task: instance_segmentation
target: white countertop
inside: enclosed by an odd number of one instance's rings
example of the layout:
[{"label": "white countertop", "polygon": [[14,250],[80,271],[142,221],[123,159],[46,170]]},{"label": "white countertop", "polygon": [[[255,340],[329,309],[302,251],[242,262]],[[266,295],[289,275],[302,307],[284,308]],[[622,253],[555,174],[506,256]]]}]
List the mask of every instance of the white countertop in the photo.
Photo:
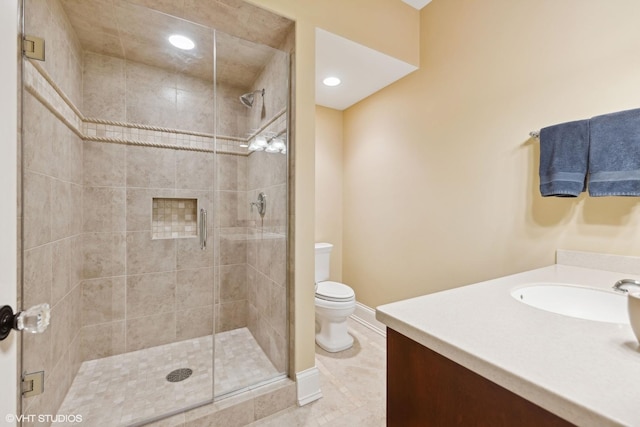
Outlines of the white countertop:
[{"label": "white countertop", "polygon": [[640,426],[640,348],[629,325],[598,322],[573,318],[537,309],[517,301],[510,295],[511,289],[538,282],[569,284],[606,289],[622,278],[640,279],[637,275],[561,265],[547,267],[381,306],[377,308],[376,318],[389,327],[557,415],[579,426]]}]

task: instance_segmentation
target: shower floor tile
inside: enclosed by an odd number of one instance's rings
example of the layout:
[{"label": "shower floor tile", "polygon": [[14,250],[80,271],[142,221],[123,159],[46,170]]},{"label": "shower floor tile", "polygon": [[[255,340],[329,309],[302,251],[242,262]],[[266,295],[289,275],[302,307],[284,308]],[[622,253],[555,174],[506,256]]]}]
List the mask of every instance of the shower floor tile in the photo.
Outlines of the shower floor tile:
[{"label": "shower floor tile", "polygon": [[[84,362],[79,370],[69,391],[57,413],[63,415],[82,415],[84,426],[112,427],[129,425],[147,419],[212,400],[212,336],[197,338],[91,361]],[[246,327],[234,330],[216,334],[215,381],[215,396],[220,396],[273,377],[278,373]],[[193,369],[193,375],[180,382],[168,382],[165,377],[172,371],[181,368]],[[67,426],[57,422],[55,426]]]}]

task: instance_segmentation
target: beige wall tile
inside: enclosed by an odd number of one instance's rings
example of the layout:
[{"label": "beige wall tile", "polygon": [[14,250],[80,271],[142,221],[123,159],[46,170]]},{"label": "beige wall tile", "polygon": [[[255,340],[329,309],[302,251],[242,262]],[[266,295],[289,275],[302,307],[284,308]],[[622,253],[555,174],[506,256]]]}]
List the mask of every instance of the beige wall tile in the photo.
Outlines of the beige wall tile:
[{"label": "beige wall tile", "polygon": [[70,186],[70,207],[69,230],[69,235],[74,236],[82,233],[83,223],[82,207],[83,205],[83,187],[84,186],[72,183]]},{"label": "beige wall tile", "polygon": [[60,363],[48,372],[45,376],[44,388],[45,392],[41,395],[44,414],[56,414],[71,384],[72,379],[70,373],[69,365],[66,360],[62,363]]},{"label": "beige wall tile", "polygon": [[239,328],[246,327],[247,321],[247,304],[245,300],[236,301],[221,303],[219,304],[219,308],[216,313],[217,318],[215,332],[221,332]]},{"label": "beige wall tile", "polygon": [[132,87],[129,89],[135,89],[135,86],[144,85],[148,85],[164,87],[175,89],[177,88],[177,74],[170,71],[147,65],[139,62],[127,61],[126,68],[127,85]]},{"label": "beige wall tile", "polygon": [[253,266],[247,265],[247,300],[250,305],[257,307],[257,278],[259,273],[258,273]]},{"label": "beige wall tile", "polygon": [[258,420],[285,409],[295,405],[297,396],[295,382],[288,385],[262,394],[257,394],[254,399],[255,411],[255,418]]},{"label": "beige wall tile", "polygon": [[29,172],[25,172],[23,181],[24,189],[24,208],[23,206],[24,220],[23,237],[24,249],[29,249],[47,243],[51,240],[51,179],[45,176]]},{"label": "beige wall tile", "polygon": [[37,304],[44,303],[50,303],[52,297],[51,293],[52,281],[52,245],[46,245],[24,251],[23,270],[23,304],[27,307]]},{"label": "beige wall tile", "polygon": [[83,281],[81,286],[82,290],[82,325],[86,326],[111,322],[124,319],[126,302],[125,291],[125,276],[113,277],[96,279]]},{"label": "beige wall tile", "polygon": [[232,234],[225,234],[220,236],[220,265],[241,264],[247,263],[247,242],[244,236],[240,236]]},{"label": "beige wall tile", "polygon": [[222,83],[218,83],[217,88],[218,105],[224,105],[226,108],[220,108],[216,111],[217,117],[217,134],[227,136],[246,137],[250,132],[250,126],[248,123],[249,109],[240,103],[239,97],[250,90],[241,89],[236,87],[228,86]]},{"label": "beige wall tile", "polygon": [[80,233],[70,238],[70,283],[72,287],[76,286],[82,281],[83,277],[83,237]]},{"label": "beige wall tile", "polygon": [[51,239],[54,240],[62,239],[71,235],[71,224],[73,215],[81,215],[81,205],[72,207],[71,184],[54,178],[51,182]]},{"label": "beige wall tile", "polygon": [[127,231],[152,231],[152,208],[153,198],[173,198],[175,193],[173,189],[151,189],[127,188],[126,193],[126,225]]},{"label": "beige wall tile", "polygon": [[82,339],[82,334],[78,333],[74,338],[71,343],[68,350],[69,354],[69,358],[70,374],[73,380],[76,375],[81,365],[84,360],[83,358]]},{"label": "beige wall tile", "polygon": [[88,186],[99,186],[124,187],[126,182],[125,167],[126,166],[125,159],[126,146],[119,144],[111,144],[85,141],[83,151],[84,177],[84,184]]},{"label": "beige wall tile", "polygon": [[237,227],[242,226],[242,219],[244,216],[241,212],[241,210],[247,211],[249,206],[239,206],[239,203],[242,199],[238,192],[234,191],[218,191],[219,203],[219,219],[221,227]]},{"label": "beige wall tile", "polygon": [[210,233],[208,240],[208,244],[205,250],[201,250],[199,238],[193,238],[177,239],[176,243],[177,251],[177,269],[181,270],[208,267],[213,266],[214,258],[213,248],[212,245],[213,237]]},{"label": "beige wall tile", "polygon": [[277,333],[279,332],[273,330],[269,330],[269,346],[266,352],[270,360],[278,371],[279,372],[285,372],[287,366],[286,359],[287,361],[288,344],[285,338]]},{"label": "beige wall tile", "polygon": [[46,136],[51,139],[51,144],[52,156],[50,160],[52,164],[51,169],[52,171],[51,176],[63,181],[69,182],[70,168],[71,169],[69,155],[70,145],[69,128],[60,120],[56,118],[53,121],[52,133]]},{"label": "beige wall tile", "polygon": [[220,190],[224,190],[235,191],[240,190],[238,179],[239,172],[238,171],[238,159],[244,159],[245,157],[227,154],[218,153],[216,162],[217,168],[217,178],[218,182],[217,187]]},{"label": "beige wall tile", "polygon": [[175,312],[171,312],[127,320],[127,351],[133,351],[168,343],[174,341],[176,337],[176,325]]},{"label": "beige wall tile", "polygon": [[131,146],[126,146],[126,168],[127,174],[126,183],[127,187],[158,188],[175,188],[175,156],[176,150],[149,147]]},{"label": "beige wall tile", "polygon": [[24,168],[27,170],[40,173],[51,176],[53,173],[54,164],[51,160],[53,156],[52,140],[51,136],[53,133],[55,117],[36,99],[27,91],[23,91],[23,111],[28,114],[23,114],[23,129],[22,150],[24,161]]},{"label": "beige wall tile", "polygon": [[134,123],[162,127],[175,129],[178,128],[176,100],[178,95],[175,87],[159,86],[142,83],[137,83],[130,86],[128,78],[127,82],[126,121],[130,123]]},{"label": "beige wall tile", "polygon": [[118,121],[125,121],[126,95],[125,72],[125,60],[114,57],[85,52],[84,57],[83,84],[83,114],[87,117]]},{"label": "beige wall tile", "polygon": [[181,310],[176,313],[177,319],[176,329],[178,340],[184,340],[213,334],[213,315],[214,309],[212,304],[208,306],[206,306]]},{"label": "beige wall tile", "polygon": [[71,341],[71,332],[72,310],[70,298],[66,298],[51,308],[51,317],[53,321],[50,323],[49,327],[51,335],[51,353],[53,366],[57,365],[65,354]]},{"label": "beige wall tile", "polygon": [[224,303],[232,301],[242,300],[246,300],[247,274],[247,268],[245,264],[240,264],[236,265],[223,265],[219,267],[220,273],[220,302]]},{"label": "beige wall tile", "polygon": [[139,317],[148,316],[154,314],[172,312],[176,310],[176,273],[172,271],[170,272],[145,274],[139,275],[128,275],[126,281],[126,311],[128,320]]},{"label": "beige wall tile", "polygon": [[125,321],[118,321],[83,327],[81,332],[82,338],[83,360],[92,360],[119,354],[125,352]]},{"label": "beige wall tile", "polygon": [[51,353],[51,342],[52,332],[48,330],[41,334],[23,334],[22,339],[22,370],[28,372],[35,372],[43,370],[47,372],[53,368],[53,363]]},{"label": "beige wall tile", "polygon": [[84,169],[83,164],[83,148],[84,144],[82,140],[66,126],[65,128],[66,138],[68,142],[68,180],[72,183],[78,185],[83,185],[83,180]]},{"label": "beige wall tile", "polygon": [[177,281],[176,292],[177,310],[181,311],[187,308],[191,308],[205,306],[211,306],[213,303],[214,292],[213,273],[213,268],[209,267],[200,269],[177,270],[176,283]]},{"label": "beige wall tile", "polygon": [[177,128],[176,115],[177,111],[176,104],[177,100],[176,79],[176,74],[161,69],[130,61],[126,61],[126,83],[127,87],[126,120],[131,123],[137,123],[172,128]]},{"label": "beige wall tile", "polygon": [[176,239],[151,239],[151,232],[128,232],[126,235],[126,246],[127,274],[142,274],[147,273],[172,271],[176,269]]},{"label": "beige wall tile", "polygon": [[281,336],[286,336],[287,328],[287,296],[286,289],[272,281],[269,294],[269,301],[268,314],[267,318],[270,324],[277,333]]},{"label": "beige wall tile", "polygon": [[182,189],[201,190],[205,190],[212,191],[214,183],[214,162],[213,153],[199,152],[180,150],[176,150],[175,154],[176,160],[176,188]]},{"label": "beige wall tile", "polygon": [[72,288],[71,277],[71,239],[62,239],[51,244],[52,250],[52,275],[51,298],[50,303],[52,306],[58,303]]},{"label": "beige wall tile", "polygon": [[86,279],[124,275],[125,271],[125,246],[126,240],[125,233],[85,233],[83,236],[83,278]]},{"label": "beige wall tile", "polygon": [[206,133],[214,134],[214,110],[213,83],[210,88],[201,92],[182,90],[177,90],[176,97],[177,128]]},{"label": "beige wall tile", "polygon": [[85,187],[83,195],[83,231],[88,232],[110,232],[125,231],[125,214],[126,210],[125,199],[125,188],[96,187]]},{"label": "beige wall tile", "polygon": [[78,285],[73,288],[68,295],[70,306],[70,341],[80,334],[82,326],[82,288],[79,282]]}]

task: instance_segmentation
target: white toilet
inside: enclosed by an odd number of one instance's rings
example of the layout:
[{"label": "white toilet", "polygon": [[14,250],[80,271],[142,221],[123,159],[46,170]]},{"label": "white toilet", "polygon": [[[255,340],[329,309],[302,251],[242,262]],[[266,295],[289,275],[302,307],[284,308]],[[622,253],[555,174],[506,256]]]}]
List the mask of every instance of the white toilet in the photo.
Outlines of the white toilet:
[{"label": "white toilet", "polygon": [[315,305],[316,319],[319,325],[320,329],[316,336],[316,343],[323,349],[329,352],[338,352],[350,348],[353,344],[353,337],[347,333],[347,317],[355,311],[356,303],[354,290],[343,283],[328,281],[330,269],[330,254],[334,245],[327,243],[315,243]]}]

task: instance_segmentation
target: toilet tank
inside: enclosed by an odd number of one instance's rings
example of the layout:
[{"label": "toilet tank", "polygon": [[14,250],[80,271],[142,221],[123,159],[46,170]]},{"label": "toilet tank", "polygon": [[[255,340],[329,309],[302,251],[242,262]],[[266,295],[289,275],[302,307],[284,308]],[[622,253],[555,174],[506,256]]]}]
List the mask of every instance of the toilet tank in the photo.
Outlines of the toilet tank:
[{"label": "toilet tank", "polygon": [[329,243],[315,243],[315,282],[325,281],[329,279],[330,271],[330,254],[332,250],[333,245]]}]

